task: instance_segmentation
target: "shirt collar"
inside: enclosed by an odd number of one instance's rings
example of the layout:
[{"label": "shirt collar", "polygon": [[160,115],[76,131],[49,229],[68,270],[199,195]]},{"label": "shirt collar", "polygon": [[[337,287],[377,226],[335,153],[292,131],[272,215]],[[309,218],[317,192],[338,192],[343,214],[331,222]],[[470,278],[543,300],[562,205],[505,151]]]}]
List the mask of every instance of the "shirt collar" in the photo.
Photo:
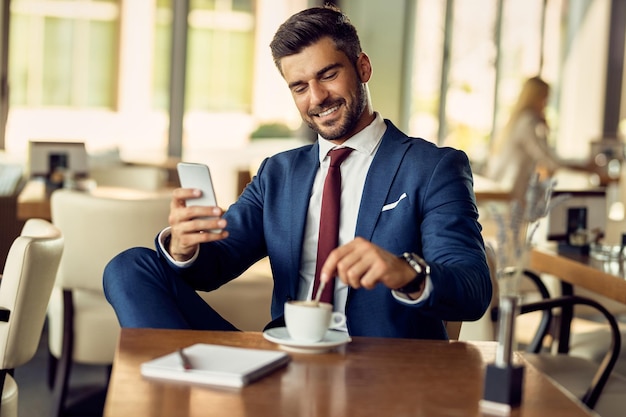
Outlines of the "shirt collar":
[{"label": "shirt collar", "polygon": [[379,143],[387,127],[382,117],[379,113],[375,113],[375,119],[367,126],[362,130],[339,146],[334,143],[327,140],[318,135],[319,151],[320,164],[327,155],[330,150],[334,148],[345,147],[349,147],[355,149],[355,151],[369,155],[373,154]]}]

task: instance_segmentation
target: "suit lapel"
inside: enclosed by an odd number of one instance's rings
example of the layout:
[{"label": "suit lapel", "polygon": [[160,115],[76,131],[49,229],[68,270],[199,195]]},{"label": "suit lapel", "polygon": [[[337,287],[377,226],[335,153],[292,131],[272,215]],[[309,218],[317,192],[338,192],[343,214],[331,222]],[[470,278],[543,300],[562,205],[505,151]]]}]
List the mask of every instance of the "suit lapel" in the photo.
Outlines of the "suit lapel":
[{"label": "suit lapel", "polygon": [[367,175],[357,221],[355,235],[370,240],[379,217],[383,206],[389,201],[389,192],[403,158],[408,148],[407,136],[402,133],[390,122],[386,121],[388,127],[382,138],[379,148],[373,160]]},{"label": "suit lapel", "polygon": [[[290,178],[287,178],[289,189],[288,195],[293,197],[291,201],[287,202],[291,207],[289,211],[289,218],[284,220],[289,222],[291,232],[291,239],[289,243],[289,251],[291,256],[289,258],[290,265],[289,269],[296,278],[299,274],[302,252],[302,247],[309,202],[314,179],[319,165],[319,147],[317,141],[308,151],[299,153],[292,163]],[[288,280],[292,286],[291,293],[295,294],[298,280]]]}]

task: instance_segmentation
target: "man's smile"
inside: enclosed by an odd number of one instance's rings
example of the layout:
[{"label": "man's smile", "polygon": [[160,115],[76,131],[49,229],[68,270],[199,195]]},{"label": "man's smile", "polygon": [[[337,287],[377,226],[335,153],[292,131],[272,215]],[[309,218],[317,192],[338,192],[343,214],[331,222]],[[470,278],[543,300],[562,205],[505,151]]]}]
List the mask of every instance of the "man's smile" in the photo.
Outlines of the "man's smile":
[{"label": "man's smile", "polygon": [[332,107],[318,113],[312,112],[311,113],[312,116],[318,117],[322,118],[327,116],[335,112],[339,109],[340,105],[336,105]]},{"label": "man's smile", "polygon": [[339,106],[335,106],[318,114],[319,117],[323,117],[328,115],[332,113],[337,110],[338,110]]}]

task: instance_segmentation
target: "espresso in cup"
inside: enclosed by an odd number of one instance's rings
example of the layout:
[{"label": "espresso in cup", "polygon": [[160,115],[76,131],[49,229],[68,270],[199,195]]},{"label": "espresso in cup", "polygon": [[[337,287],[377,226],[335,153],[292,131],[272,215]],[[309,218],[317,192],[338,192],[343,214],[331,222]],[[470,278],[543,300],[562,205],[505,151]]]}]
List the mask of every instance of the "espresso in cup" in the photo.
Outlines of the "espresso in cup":
[{"label": "espresso in cup", "polygon": [[314,343],[322,340],[328,329],[332,329],[337,328],[345,324],[346,318],[344,314],[340,312],[333,312],[331,304],[322,302],[318,303],[311,301],[290,301],[285,303],[285,321],[287,330],[290,336],[294,341]]}]

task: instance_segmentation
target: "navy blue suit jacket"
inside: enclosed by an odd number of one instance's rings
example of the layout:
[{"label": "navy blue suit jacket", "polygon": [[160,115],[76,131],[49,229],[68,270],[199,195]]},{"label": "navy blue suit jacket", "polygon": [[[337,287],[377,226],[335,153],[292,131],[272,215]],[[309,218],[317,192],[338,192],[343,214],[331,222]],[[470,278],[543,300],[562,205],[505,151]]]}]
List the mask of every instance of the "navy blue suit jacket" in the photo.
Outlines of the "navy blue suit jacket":
[{"label": "navy blue suit jacket", "polygon": [[[420,254],[430,265],[433,290],[427,300],[416,305],[408,305],[395,299],[388,288],[380,284],[374,290],[349,289],[346,308],[348,330],[351,335],[392,337],[443,339],[447,337],[442,321],[476,320],[483,314],[490,302],[492,291],[473,191],[473,182],[469,161],[463,152],[450,148],[439,148],[423,139],[409,138],[386,119],[387,128],[367,175],[356,227],[356,234],[398,255],[406,251]],[[196,289],[212,290],[239,275],[257,260],[269,255],[274,281],[271,315],[274,320],[282,316],[284,302],[296,298],[303,239],[308,205],[313,182],[319,165],[318,147],[317,143],[278,154],[265,160],[253,179],[236,202],[225,212],[230,235],[227,239],[201,245],[199,257],[191,267],[176,271]],[[394,209],[382,211],[383,206],[398,200],[403,193],[408,194]]]}]

